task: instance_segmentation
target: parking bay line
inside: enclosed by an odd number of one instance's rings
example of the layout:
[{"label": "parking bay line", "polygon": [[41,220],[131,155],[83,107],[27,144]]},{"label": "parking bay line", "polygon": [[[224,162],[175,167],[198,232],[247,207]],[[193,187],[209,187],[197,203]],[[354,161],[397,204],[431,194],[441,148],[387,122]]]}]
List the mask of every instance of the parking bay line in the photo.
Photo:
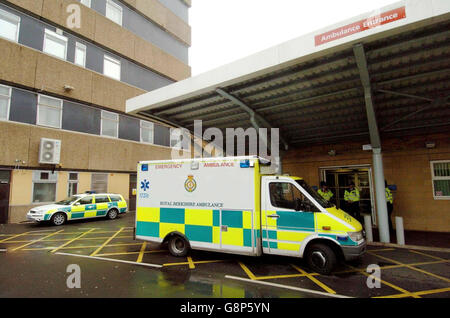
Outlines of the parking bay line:
[{"label": "parking bay line", "polygon": [[[418,296],[433,294],[446,292],[450,291],[450,288],[443,288],[439,289],[429,290],[423,291],[415,292],[411,293]],[[397,295],[382,296],[372,297],[375,298],[401,298],[410,297],[409,295],[405,294],[395,294]]]},{"label": "parking bay line", "polygon": [[141,247],[141,249],[139,253],[138,258],[136,262],[139,263],[141,263],[143,259],[144,254],[146,247],[147,243],[145,242],[144,242]]},{"label": "parking bay line", "polygon": [[95,229],[90,229],[90,230],[85,232],[77,237],[65,243],[59,247],[55,249],[52,250],[51,253],[54,253],[59,250],[70,244],[75,241],[90,233],[96,229],[94,228]]},{"label": "parking bay line", "polygon": [[444,281],[448,283],[450,282],[450,279],[437,275],[421,269],[419,268],[414,267],[408,264],[405,264],[395,260],[376,254],[377,253],[367,252],[369,253],[380,258],[390,262],[392,262],[399,265],[403,265],[408,268],[422,273],[436,278]]},{"label": "parking bay line", "polygon": [[123,227],[121,228],[106,241],[96,250],[89,256],[94,256],[98,254],[103,247],[104,247],[119,234],[120,234],[120,232],[125,228]]},{"label": "parking bay line", "polygon": [[146,263],[139,263],[131,261],[122,260],[109,258],[100,257],[96,256],[92,256],[76,254],[58,252],[54,254],[56,255],[60,255],[78,257],[91,259],[107,261],[114,262],[143,266],[150,267],[159,268],[164,267],[161,265]]},{"label": "parking bay line", "polygon": [[327,292],[332,294],[336,294],[336,291],[335,291],[327,286],[311,275],[302,269],[295,265],[291,264],[292,267],[298,271],[303,274],[309,279],[318,285]]},{"label": "parking bay line", "polygon": [[28,243],[12,249],[13,252],[22,249],[24,247],[28,246],[41,241],[54,235],[59,234],[59,233],[65,231],[63,230],[59,230],[61,231],[54,232],[46,236],[36,240],[31,241]]},{"label": "parking bay line", "polygon": [[238,280],[246,282],[251,283],[281,288],[288,289],[296,291],[308,293],[325,296],[329,297],[342,298],[353,298],[351,297],[337,294],[333,294],[307,289],[302,288],[293,286],[279,284],[268,282],[263,281],[255,280],[239,277],[227,275],[225,277],[229,279]]}]

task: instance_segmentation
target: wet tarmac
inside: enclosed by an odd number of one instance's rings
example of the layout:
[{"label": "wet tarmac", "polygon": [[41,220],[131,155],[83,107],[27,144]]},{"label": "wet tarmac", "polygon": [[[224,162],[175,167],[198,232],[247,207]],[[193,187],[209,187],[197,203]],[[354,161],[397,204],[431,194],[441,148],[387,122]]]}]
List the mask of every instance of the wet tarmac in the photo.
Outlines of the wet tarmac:
[{"label": "wet tarmac", "polygon": [[[185,258],[175,258],[162,246],[133,240],[134,213],[130,213],[116,220],[83,220],[72,222],[60,227],[53,227],[47,224],[0,225],[0,297],[103,297],[126,298],[132,297],[197,298],[256,298],[375,297],[409,298],[438,297],[448,298],[450,294],[450,253],[391,248],[371,247],[360,262],[340,265],[332,275],[326,276],[311,272],[301,259],[274,256],[252,257],[197,251],[193,251]],[[69,288],[66,282],[74,277],[67,270],[72,263],[79,266],[81,288]],[[374,264],[380,267],[380,276],[376,278],[367,272],[368,266]]]}]

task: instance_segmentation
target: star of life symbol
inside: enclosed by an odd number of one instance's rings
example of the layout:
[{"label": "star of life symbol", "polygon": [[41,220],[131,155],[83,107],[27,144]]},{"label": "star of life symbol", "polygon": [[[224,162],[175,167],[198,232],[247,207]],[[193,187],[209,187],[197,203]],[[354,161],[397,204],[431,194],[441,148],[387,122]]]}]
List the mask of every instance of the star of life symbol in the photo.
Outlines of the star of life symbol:
[{"label": "star of life symbol", "polygon": [[141,188],[144,192],[145,191],[149,190],[149,181],[145,179],[144,181],[141,181]]}]

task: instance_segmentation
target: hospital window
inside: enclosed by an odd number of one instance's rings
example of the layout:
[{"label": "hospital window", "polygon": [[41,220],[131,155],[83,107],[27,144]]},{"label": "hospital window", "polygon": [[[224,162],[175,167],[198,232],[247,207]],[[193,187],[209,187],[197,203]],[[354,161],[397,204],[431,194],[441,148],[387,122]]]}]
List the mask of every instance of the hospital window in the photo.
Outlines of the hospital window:
[{"label": "hospital window", "polygon": [[19,33],[20,25],[20,17],[17,16],[6,11],[0,9],[0,37],[2,37],[12,41],[18,42]]},{"label": "hospital window", "polygon": [[118,138],[119,122],[119,118],[118,114],[106,111],[102,111],[101,114],[101,135],[106,136],[117,138]]},{"label": "hospital window", "polygon": [[78,173],[69,173],[68,188],[68,195],[69,197],[78,193]]},{"label": "hospital window", "polygon": [[91,191],[93,191],[96,193],[107,193],[108,179],[108,174],[97,173],[93,173],[91,179]]},{"label": "hospital window", "polygon": [[0,120],[8,120],[9,118],[9,114],[11,98],[11,88],[6,86],[0,85]]},{"label": "hospital window", "polygon": [[80,0],[80,2],[84,5],[88,7],[91,7],[91,0]]},{"label": "hospital window", "polygon": [[432,177],[433,191],[433,195],[435,200],[442,199],[450,199],[450,161],[432,161],[431,164]]},{"label": "hospital window", "polygon": [[149,143],[153,144],[154,142],[154,127],[153,123],[141,120],[140,123],[140,130],[141,142],[145,143]]},{"label": "hospital window", "polygon": [[75,64],[79,65],[80,66],[85,67],[86,63],[86,45],[85,45],[78,42],[76,43],[75,56]]},{"label": "hospital window", "polygon": [[50,30],[46,29],[45,32],[44,41],[44,45],[43,50],[44,52],[61,59],[66,60],[67,54],[67,49],[68,41],[67,37],[64,36]]},{"label": "hospital window", "polygon": [[58,173],[49,171],[33,171],[33,184],[32,203],[48,203],[56,201],[56,193]]},{"label": "hospital window", "polygon": [[38,102],[37,121],[37,125],[39,125],[56,128],[61,128],[62,117],[63,105],[63,101],[59,99],[48,97],[49,96],[38,95]]},{"label": "hospital window", "polygon": [[105,54],[104,59],[104,75],[120,81],[121,77],[121,62],[118,60],[111,57]]},{"label": "hospital window", "polygon": [[122,25],[122,16],[123,12],[122,11],[122,7],[114,2],[110,0],[107,0],[106,7],[106,17],[118,24],[121,25]]}]

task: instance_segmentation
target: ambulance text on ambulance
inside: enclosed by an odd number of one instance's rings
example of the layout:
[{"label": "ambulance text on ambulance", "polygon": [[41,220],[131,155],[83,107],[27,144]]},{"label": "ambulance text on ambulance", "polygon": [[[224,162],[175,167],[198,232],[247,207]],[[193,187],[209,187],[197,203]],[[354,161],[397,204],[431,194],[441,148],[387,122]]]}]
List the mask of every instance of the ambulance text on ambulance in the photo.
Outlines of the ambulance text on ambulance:
[{"label": "ambulance text on ambulance", "polygon": [[365,31],[382,25],[406,18],[406,13],[404,5],[403,7],[399,8],[373,16],[363,20],[356,22],[322,34],[315,36],[315,45],[318,46],[335,40],[349,36],[353,34]]}]

